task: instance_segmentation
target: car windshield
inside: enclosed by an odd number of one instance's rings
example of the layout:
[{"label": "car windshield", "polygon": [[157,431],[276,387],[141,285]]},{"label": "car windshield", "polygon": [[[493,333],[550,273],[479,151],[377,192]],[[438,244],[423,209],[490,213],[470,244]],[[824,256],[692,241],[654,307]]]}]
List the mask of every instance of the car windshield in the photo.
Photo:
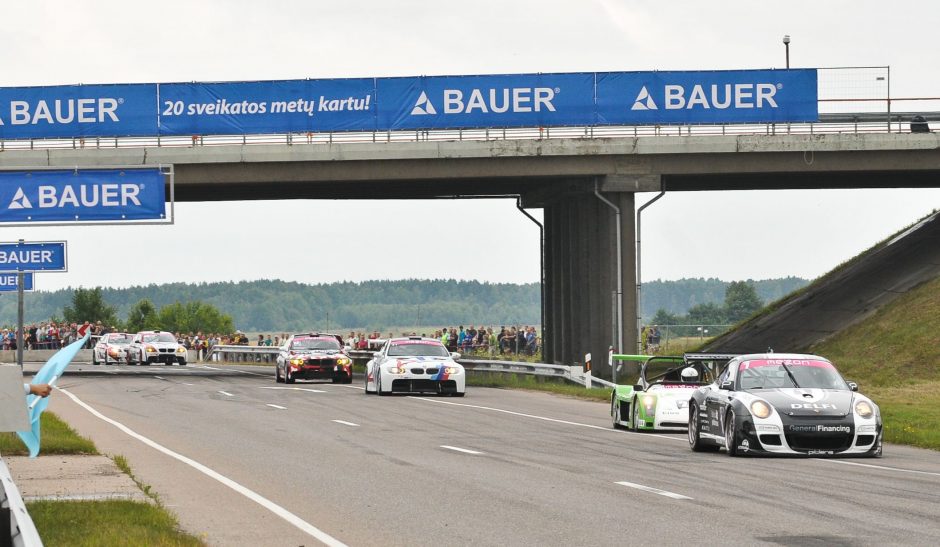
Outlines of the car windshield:
[{"label": "car windshield", "polygon": [[120,345],[124,345],[129,344],[130,338],[125,334],[113,334],[108,336],[107,342],[111,344]]},{"label": "car windshield", "polygon": [[177,342],[176,338],[172,334],[168,333],[154,333],[142,335],[143,342],[148,342],[173,343]]},{"label": "car windshield", "polygon": [[303,351],[314,350],[340,350],[340,343],[336,338],[330,337],[306,337],[304,338],[295,338],[290,345],[290,350],[299,350]]},{"label": "car windshield", "polygon": [[754,360],[742,362],[739,371],[741,389],[801,388],[846,390],[850,388],[832,364],[826,361],[807,359],[776,359],[772,360]]},{"label": "car windshield", "polygon": [[712,379],[711,367],[705,362],[691,362],[687,363],[678,358],[662,359],[652,358],[647,363],[643,374],[648,384],[653,385],[657,384],[676,385],[680,384],[699,385],[710,383]]},{"label": "car windshield", "polygon": [[413,341],[406,341],[392,342],[388,350],[388,356],[408,356],[431,357],[448,357],[449,353],[446,347],[439,342],[433,341],[421,341],[415,340]]}]

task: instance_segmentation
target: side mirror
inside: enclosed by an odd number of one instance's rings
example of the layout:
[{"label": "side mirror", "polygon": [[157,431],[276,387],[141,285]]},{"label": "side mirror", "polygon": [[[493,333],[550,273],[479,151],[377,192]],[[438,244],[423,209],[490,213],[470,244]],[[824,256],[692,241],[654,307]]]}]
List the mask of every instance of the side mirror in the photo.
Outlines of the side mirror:
[{"label": "side mirror", "polygon": [[858,386],[857,382],[849,381],[847,382],[851,391],[856,392],[858,391]]},{"label": "side mirror", "polygon": [[636,384],[633,386],[633,390],[636,391],[643,391],[644,389],[642,385],[640,384]]},{"label": "side mirror", "polygon": [[732,381],[725,381],[720,384],[719,389],[724,390],[733,391],[733,387],[734,385]]},{"label": "side mirror", "polygon": [[450,355],[450,357],[454,360],[460,359],[461,358],[461,354],[457,352],[451,352]]}]

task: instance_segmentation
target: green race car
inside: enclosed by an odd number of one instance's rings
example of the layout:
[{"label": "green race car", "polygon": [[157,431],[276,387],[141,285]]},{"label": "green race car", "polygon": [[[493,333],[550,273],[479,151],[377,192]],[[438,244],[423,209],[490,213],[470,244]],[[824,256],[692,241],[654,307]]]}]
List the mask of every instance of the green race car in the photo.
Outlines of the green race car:
[{"label": "green race car", "polygon": [[685,431],[688,426],[688,402],[696,389],[713,381],[719,368],[734,356],[721,354],[686,354],[681,356],[613,355],[613,361],[641,363],[637,383],[630,385],[617,385],[612,392],[610,412],[614,428],[627,428],[635,431],[648,430]]}]

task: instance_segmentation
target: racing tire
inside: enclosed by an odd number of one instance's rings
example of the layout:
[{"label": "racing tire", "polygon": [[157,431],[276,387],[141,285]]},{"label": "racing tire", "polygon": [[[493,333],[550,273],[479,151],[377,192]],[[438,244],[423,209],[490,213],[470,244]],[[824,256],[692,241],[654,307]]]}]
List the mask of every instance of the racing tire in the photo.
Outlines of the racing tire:
[{"label": "racing tire", "polygon": [[126,364],[129,366],[131,366],[135,364],[136,363],[132,360],[130,352],[128,352],[126,356]]},{"label": "racing tire", "polygon": [[286,384],[295,384],[295,380],[291,375],[289,367],[285,367],[285,375],[284,380]]},{"label": "racing tire", "polygon": [[383,392],[381,388],[382,388],[381,383],[381,377],[380,375],[376,375],[376,391],[379,396],[387,396],[391,395],[391,392]]},{"label": "racing tire", "polygon": [[622,429],[623,427],[620,423],[621,419],[620,410],[620,406],[619,401],[612,399],[611,407],[612,425],[613,429]]},{"label": "racing tire", "polygon": [[737,420],[733,408],[728,410],[726,417],[724,430],[725,442],[725,448],[726,446],[728,456],[733,457],[738,456],[737,445],[737,433],[735,424]]},{"label": "racing tire", "polygon": [[689,418],[688,437],[691,450],[695,452],[713,452],[717,451],[721,448],[714,444],[703,442],[700,435],[700,424],[698,418],[698,409],[697,404],[693,403],[689,407]]},{"label": "racing tire", "polygon": [[275,366],[275,379],[276,383],[284,383],[281,375],[279,367]]},{"label": "racing tire", "polygon": [[871,458],[882,458],[883,454],[883,433],[880,433],[877,438],[875,443],[875,447],[865,455],[868,457]]},{"label": "racing tire", "polygon": [[631,425],[632,427],[632,431],[637,432],[641,431],[638,425],[639,417],[638,406],[638,402],[639,401],[635,400],[632,406],[632,417],[633,417]]},{"label": "racing tire", "polygon": [[450,395],[453,397],[463,397],[465,396],[465,392],[456,392]]},{"label": "racing tire", "polygon": [[93,349],[93,352],[92,365],[97,366],[101,364],[97,359],[96,353]]}]

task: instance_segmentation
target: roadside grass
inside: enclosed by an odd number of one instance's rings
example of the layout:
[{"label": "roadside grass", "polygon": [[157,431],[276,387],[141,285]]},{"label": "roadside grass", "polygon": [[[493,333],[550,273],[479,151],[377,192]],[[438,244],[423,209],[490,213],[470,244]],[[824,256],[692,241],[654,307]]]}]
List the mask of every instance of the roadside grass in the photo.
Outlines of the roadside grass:
[{"label": "roadside grass", "polygon": [[[79,435],[66,423],[53,413],[49,411],[44,411],[40,418],[41,429],[40,442],[40,454],[72,455],[76,454],[97,455],[98,451],[92,441]],[[0,433],[0,454],[9,455],[28,455],[28,451],[19,437],[14,433]]]},{"label": "roadside grass", "polygon": [[940,450],[940,386],[940,381],[931,381],[900,387],[861,389],[880,406],[884,427],[884,437],[886,442],[903,444],[936,450]]},{"label": "roadside grass", "polygon": [[469,373],[466,382],[469,386],[526,390],[546,392],[581,399],[606,401],[610,399],[611,391],[607,388],[588,389],[556,378],[547,378],[511,373]]},{"label": "roadside grass", "polygon": [[37,501],[27,503],[27,508],[45,545],[93,547],[104,546],[201,546],[206,544],[196,537],[181,531],[175,518],[159,505],[125,500],[109,500],[105,501]]}]

